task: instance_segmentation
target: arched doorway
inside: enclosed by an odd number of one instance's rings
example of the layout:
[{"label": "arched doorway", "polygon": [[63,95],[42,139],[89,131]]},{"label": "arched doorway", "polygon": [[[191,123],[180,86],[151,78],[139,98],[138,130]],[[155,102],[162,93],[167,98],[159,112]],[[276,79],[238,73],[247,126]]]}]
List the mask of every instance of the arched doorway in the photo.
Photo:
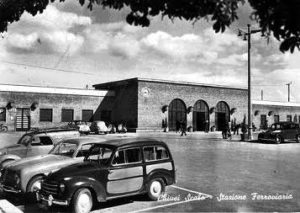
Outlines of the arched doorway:
[{"label": "arched doorway", "polygon": [[216,129],[217,131],[221,131],[225,129],[226,126],[230,120],[230,112],[229,107],[227,103],[223,101],[221,101],[217,103],[215,114],[215,119]]},{"label": "arched doorway", "polygon": [[168,117],[169,125],[169,130],[171,131],[175,131],[179,129],[176,129],[176,123],[177,123],[182,120],[186,122],[186,106],[184,102],[182,100],[178,99],[174,99],[169,105]]},{"label": "arched doorway", "polygon": [[[206,122],[205,121],[207,120],[209,122],[209,108],[206,102],[202,100],[198,100],[195,104],[193,110],[193,127],[194,131],[205,131]],[[207,123],[208,126],[210,124],[208,123]]]}]

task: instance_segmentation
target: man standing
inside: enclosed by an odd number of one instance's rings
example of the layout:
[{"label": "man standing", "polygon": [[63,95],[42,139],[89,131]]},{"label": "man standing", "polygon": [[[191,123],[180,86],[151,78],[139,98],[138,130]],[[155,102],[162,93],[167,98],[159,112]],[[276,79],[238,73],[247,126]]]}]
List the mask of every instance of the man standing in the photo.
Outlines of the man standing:
[{"label": "man standing", "polygon": [[181,125],[181,136],[186,135],[184,136],[188,135],[186,133],[186,123],[183,119],[180,123]]}]

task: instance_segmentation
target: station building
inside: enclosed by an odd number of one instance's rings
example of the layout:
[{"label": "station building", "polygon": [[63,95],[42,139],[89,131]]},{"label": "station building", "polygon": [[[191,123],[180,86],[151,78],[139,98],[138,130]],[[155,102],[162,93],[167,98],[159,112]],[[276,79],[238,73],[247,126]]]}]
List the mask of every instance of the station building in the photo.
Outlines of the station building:
[{"label": "station building", "polygon": [[[182,82],[137,78],[123,80],[98,84],[94,85],[94,89],[82,89],[60,88],[40,87],[13,85],[0,85],[0,122],[8,126],[10,130],[25,131],[33,127],[51,127],[64,125],[73,120],[82,120],[87,121],[102,120],[108,123],[125,124],[130,131],[175,131],[178,121],[185,121],[189,131],[203,131],[208,127],[210,131],[222,131],[229,122],[241,123],[247,119],[247,89],[243,88]],[[257,129],[264,129],[275,121],[300,121],[300,104],[263,101],[253,101],[253,122]]]}]

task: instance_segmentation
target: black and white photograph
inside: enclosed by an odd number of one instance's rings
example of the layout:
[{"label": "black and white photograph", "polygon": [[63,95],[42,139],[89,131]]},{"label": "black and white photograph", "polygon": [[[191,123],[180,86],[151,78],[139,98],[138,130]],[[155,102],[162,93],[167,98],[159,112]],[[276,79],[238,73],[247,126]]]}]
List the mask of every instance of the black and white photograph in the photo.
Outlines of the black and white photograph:
[{"label": "black and white photograph", "polygon": [[155,212],[300,212],[300,96],[300,0],[67,0],[0,0],[0,213],[68,213],[132,213]]}]

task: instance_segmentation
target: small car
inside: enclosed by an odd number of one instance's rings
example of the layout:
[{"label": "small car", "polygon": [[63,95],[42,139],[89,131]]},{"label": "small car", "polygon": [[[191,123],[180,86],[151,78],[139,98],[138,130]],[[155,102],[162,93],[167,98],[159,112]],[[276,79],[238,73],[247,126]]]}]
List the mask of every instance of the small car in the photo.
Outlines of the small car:
[{"label": "small car", "polygon": [[68,123],[68,126],[74,128],[78,129],[79,133],[84,134],[89,134],[90,132],[90,128],[87,122],[85,121],[79,120],[75,120],[73,121]]},{"label": "small car", "polygon": [[41,182],[44,177],[51,172],[59,169],[65,166],[76,163],[82,162],[85,156],[93,144],[103,142],[103,139],[96,138],[80,137],[82,138],[68,139],[63,141],[57,144],[47,155],[31,157],[25,158],[14,162],[5,167],[1,172],[0,181],[0,187],[4,192],[13,193],[18,193],[33,192],[41,189]]},{"label": "small car", "polygon": [[270,128],[267,131],[259,133],[258,136],[258,141],[273,141],[278,144],[279,144],[286,141],[296,140],[299,144],[300,138],[300,131],[299,124],[294,122],[278,122],[273,124],[272,124]]},{"label": "small car", "polygon": [[55,205],[70,206],[74,212],[89,212],[95,202],[104,202],[112,199],[140,194],[147,194],[151,200],[157,200],[165,190],[165,186],[173,184],[176,182],[174,161],[167,145],[163,142],[152,139],[132,138],[127,138],[119,139],[111,139],[101,143],[93,145],[90,149],[83,162],[68,166],[48,175],[42,182],[41,189],[37,196],[39,201],[44,205],[49,206]]},{"label": "small car", "polygon": [[110,131],[109,130],[106,125],[104,121],[96,121],[92,122],[92,123],[90,127],[91,132],[94,132],[96,134],[101,134],[99,133],[106,134]]},{"label": "small car", "polygon": [[0,169],[9,163],[15,160],[18,160],[22,158],[39,155],[46,154],[52,149],[54,145],[64,139],[69,138],[79,137],[80,135],[78,131],[73,129],[44,129],[42,130],[32,131],[23,135],[16,144],[5,147],[0,150]]}]

